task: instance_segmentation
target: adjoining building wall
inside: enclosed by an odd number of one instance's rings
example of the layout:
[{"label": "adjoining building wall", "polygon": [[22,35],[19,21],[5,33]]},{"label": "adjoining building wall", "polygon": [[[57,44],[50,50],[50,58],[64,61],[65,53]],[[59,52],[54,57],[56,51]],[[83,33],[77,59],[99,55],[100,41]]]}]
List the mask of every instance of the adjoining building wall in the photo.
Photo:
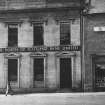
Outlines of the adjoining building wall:
[{"label": "adjoining building wall", "polygon": [[[84,48],[85,52],[85,72],[84,77],[85,75],[84,86],[84,90],[87,91],[97,91],[98,88],[98,91],[103,91],[105,85],[104,84],[104,79],[102,78],[101,77],[102,80],[98,80],[97,73],[96,75],[97,69],[97,65],[100,65],[101,68],[102,65],[100,64],[104,63],[104,60],[101,58],[104,58],[105,52],[105,31],[104,26],[105,28],[105,24],[104,20],[105,22],[104,16],[105,18],[105,14],[93,14],[85,16],[85,25],[84,29],[85,33],[84,32],[85,38],[85,50]],[[100,70],[101,72],[104,68],[101,70]],[[105,75],[101,76],[103,77]],[[99,60],[96,59],[101,59]],[[102,81],[103,81],[102,83],[101,81]],[[103,73],[104,75],[104,72]]]}]

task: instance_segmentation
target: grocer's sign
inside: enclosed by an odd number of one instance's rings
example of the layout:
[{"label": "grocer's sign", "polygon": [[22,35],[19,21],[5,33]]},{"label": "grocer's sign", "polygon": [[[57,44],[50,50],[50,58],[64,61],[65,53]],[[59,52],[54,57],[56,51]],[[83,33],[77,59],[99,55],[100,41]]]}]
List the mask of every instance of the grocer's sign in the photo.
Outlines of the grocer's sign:
[{"label": "grocer's sign", "polygon": [[4,48],[0,48],[0,53],[4,53],[13,52],[39,52],[52,51],[80,51],[80,46],[50,46],[52,47],[44,46],[37,46],[33,47],[12,47]]}]

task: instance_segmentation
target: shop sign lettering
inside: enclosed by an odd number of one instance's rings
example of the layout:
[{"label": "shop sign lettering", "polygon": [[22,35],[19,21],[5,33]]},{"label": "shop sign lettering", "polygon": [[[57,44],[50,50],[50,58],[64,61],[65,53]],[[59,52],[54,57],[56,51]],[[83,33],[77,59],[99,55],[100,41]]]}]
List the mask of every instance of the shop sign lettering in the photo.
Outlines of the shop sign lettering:
[{"label": "shop sign lettering", "polygon": [[12,47],[4,48],[0,48],[0,53],[4,53],[13,52],[39,52],[52,51],[80,51],[80,46],[53,46],[49,47],[45,46],[37,46],[35,47],[18,47],[20,48],[16,47]]}]

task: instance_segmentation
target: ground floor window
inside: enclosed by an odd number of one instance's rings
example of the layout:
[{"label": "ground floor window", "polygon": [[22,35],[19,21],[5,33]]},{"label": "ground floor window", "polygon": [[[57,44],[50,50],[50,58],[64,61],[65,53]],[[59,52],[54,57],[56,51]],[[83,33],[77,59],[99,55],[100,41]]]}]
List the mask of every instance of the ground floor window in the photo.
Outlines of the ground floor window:
[{"label": "ground floor window", "polygon": [[8,81],[18,81],[18,59],[8,59]]},{"label": "ground floor window", "polygon": [[72,87],[72,71],[71,68],[72,70],[71,63],[71,58],[60,58],[60,88],[67,88],[71,89]]}]

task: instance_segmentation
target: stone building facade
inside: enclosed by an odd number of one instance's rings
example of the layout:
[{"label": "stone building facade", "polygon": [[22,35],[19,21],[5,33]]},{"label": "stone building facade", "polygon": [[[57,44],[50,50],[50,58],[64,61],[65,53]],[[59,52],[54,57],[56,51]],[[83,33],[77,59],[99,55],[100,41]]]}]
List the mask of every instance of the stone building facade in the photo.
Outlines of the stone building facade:
[{"label": "stone building facade", "polygon": [[10,83],[11,88],[14,90],[31,90],[29,91],[36,90],[45,90],[43,89],[52,90],[58,90],[67,88],[72,91],[73,89],[77,90],[81,90],[81,56],[80,33],[80,1],[74,0],[57,0],[55,3],[54,0],[18,0],[1,0],[0,3],[0,90],[5,90],[8,83]]},{"label": "stone building facade", "polygon": [[83,77],[84,91],[105,91],[105,12],[104,14],[105,10],[104,6],[105,4],[105,0],[100,0],[102,1],[96,0],[91,0],[91,3],[89,9],[88,7],[88,12],[84,14],[84,38],[83,42],[84,48],[83,46],[84,56],[84,66]]}]

